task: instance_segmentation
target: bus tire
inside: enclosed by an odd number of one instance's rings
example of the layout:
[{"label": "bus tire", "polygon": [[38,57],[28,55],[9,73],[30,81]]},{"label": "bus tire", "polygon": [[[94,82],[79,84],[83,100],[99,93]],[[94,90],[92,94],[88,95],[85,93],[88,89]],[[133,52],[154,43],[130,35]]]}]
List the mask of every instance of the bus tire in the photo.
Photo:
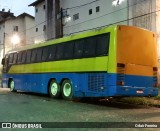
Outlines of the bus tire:
[{"label": "bus tire", "polygon": [[13,79],[10,79],[9,82],[9,87],[11,92],[16,92],[15,88],[15,84]]},{"label": "bus tire", "polygon": [[60,96],[60,86],[57,82],[56,80],[51,80],[50,84],[49,85],[49,94],[51,98],[59,98]]},{"label": "bus tire", "polygon": [[72,100],[73,98],[72,88],[72,84],[71,84],[70,80],[67,79],[63,81],[62,84],[61,90],[62,88],[61,92],[62,91],[61,95],[62,94],[63,99],[68,100]]}]

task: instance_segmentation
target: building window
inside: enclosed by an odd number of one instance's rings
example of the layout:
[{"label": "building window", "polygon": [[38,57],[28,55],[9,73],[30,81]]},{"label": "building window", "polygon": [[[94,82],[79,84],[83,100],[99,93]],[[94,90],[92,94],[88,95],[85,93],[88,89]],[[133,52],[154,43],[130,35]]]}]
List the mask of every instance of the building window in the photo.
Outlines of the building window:
[{"label": "building window", "polygon": [[89,15],[93,14],[92,13],[92,9],[89,9]]},{"label": "building window", "polygon": [[14,26],[13,29],[13,31],[18,32],[18,26]]},{"label": "building window", "polygon": [[75,14],[73,16],[73,21],[80,19],[79,18],[79,13]]},{"label": "building window", "polygon": [[96,12],[100,12],[100,6],[97,6],[96,8]]},{"label": "building window", "polygon": [[43,9],[45,10],[45,5],[43,5]]},{"label": "building window", "polygon": [[38,11],[38,8],[35,9],[37,14]]},{"label": "building window", "polygon": [[38,32],[38,28],[36,28],[36,32]]},{"label": "building window", "polygon": [[46,25],[43,26],[43,31],[47,30],[46,29]]}]

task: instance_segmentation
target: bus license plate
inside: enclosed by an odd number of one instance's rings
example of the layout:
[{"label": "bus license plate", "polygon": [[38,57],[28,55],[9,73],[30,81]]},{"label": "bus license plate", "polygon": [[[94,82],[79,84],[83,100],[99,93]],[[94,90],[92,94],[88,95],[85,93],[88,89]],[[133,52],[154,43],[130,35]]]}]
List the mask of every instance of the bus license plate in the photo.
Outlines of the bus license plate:
[{"label": "bus license plate", "polygon": [[138,94],[142,94],[145,93],[141,90],[137,90],[136,93]]}]

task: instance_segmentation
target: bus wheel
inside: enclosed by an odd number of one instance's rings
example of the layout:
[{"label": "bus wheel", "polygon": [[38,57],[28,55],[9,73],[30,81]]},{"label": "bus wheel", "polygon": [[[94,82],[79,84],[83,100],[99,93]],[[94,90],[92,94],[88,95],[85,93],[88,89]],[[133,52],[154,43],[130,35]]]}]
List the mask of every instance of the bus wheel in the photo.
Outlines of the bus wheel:
[{"label": "bus wheel", "polygon": [[62,84],[62,97],[67,100],[72,100],[72,85],[70,81],[71,80],[64,80]]},{"label": "bus wheel", "polygon": [[15,92],[16,91],[15,88],[15,84],[13,80],[11,79],[9,82],[9,87],[11,92]]},{"label": "bus wheel", "polygon": [[49,88],[49,94],[51,98],[58,98],[60,95],[60,87],[58,83],[57,84],[56,80],[52,80],[50,83]]}]

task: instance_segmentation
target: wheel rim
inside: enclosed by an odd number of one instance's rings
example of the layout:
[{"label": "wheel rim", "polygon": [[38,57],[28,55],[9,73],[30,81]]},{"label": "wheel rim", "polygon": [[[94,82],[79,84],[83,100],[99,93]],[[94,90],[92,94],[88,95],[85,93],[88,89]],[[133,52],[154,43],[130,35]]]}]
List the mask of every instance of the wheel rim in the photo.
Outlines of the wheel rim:
[{"label": "wheel rim", "polygon": [[14,81],[11,81],[10,84],[10,90],[13,91],[14,89]]},{"label": "wheel rim", "polygon": [[64,94],[66,97],[70,96],[72,89],[71,85],[69,83],[65,83],[64,86],[63,90]]},{"label": "wheel rim", "polygon": [[51,91],[52,95],[56,95],[58,91],[58,87],[57,83],[52,83],[51,87]]}]

